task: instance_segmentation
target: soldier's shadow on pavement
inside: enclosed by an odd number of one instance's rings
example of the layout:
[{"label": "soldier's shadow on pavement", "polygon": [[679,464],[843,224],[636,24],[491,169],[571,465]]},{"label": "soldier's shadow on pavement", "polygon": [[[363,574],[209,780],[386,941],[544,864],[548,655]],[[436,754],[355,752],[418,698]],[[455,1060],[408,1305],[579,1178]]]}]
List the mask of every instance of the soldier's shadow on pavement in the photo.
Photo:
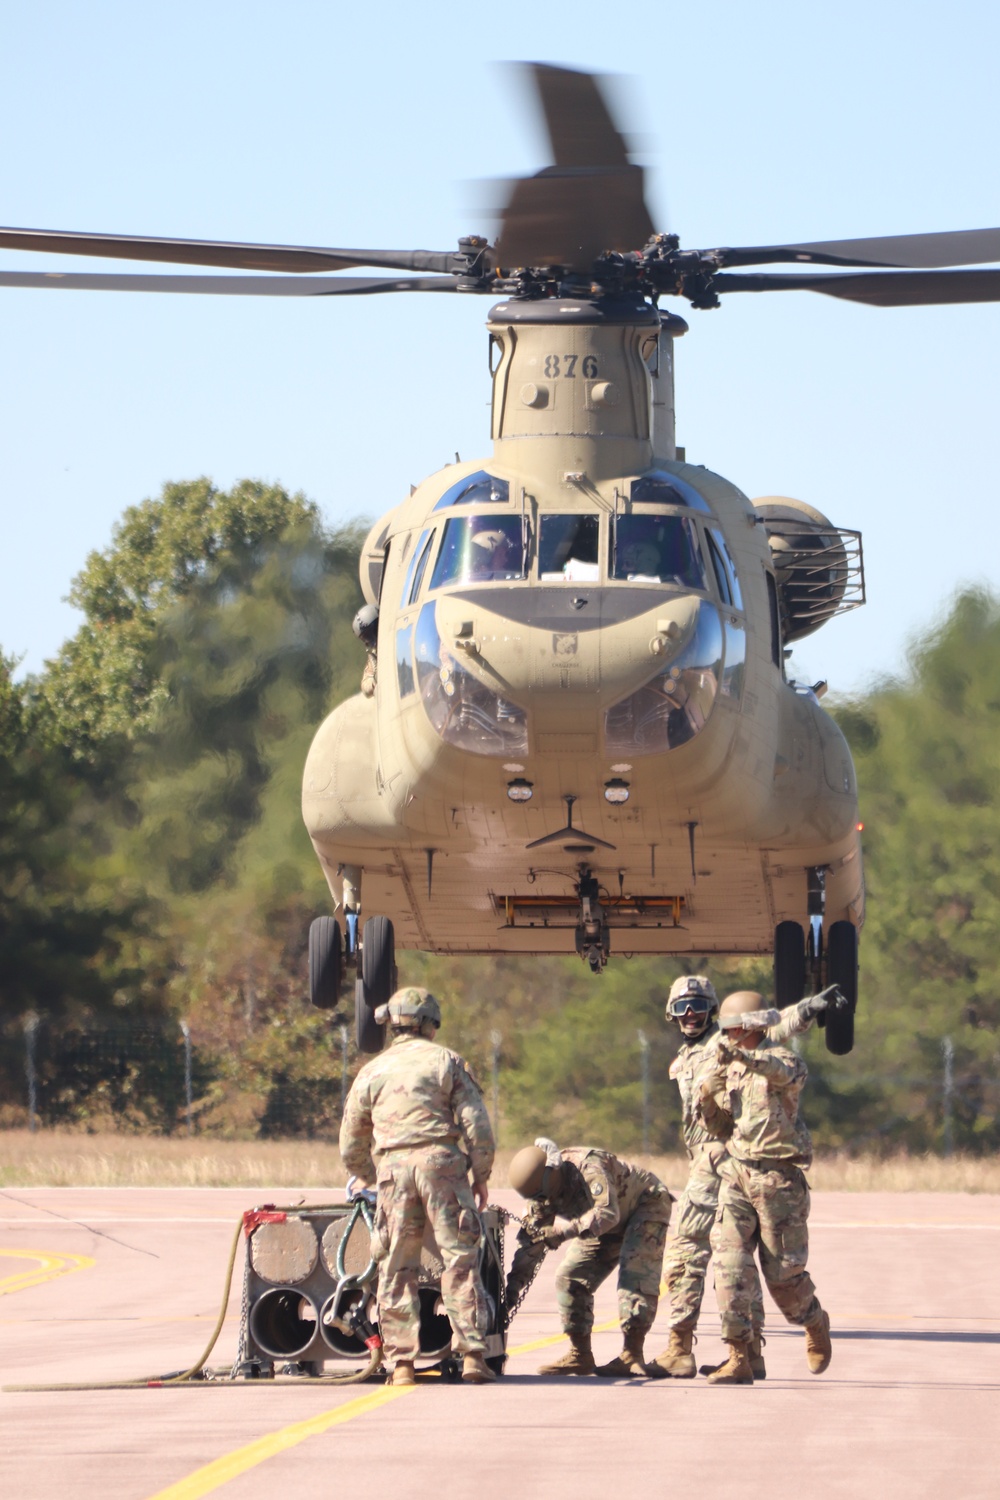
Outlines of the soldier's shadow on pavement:
[{"label": "soldier's shadow on pavement", "polygon": [[838,1330],[833,1333],[833,1341],[850,1340],[871,1340],[884,1341],[1000,1344],[1000,1332],[961,1331],[953,1330]]}]

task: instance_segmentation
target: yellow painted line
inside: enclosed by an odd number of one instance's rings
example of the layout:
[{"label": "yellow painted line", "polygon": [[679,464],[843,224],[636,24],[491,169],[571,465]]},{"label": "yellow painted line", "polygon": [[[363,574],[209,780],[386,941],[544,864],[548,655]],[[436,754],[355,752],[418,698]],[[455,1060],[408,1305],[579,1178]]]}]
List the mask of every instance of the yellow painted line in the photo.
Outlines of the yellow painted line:
[{"label": "yellow painted line", "polygon": [[[532,1341],[507,1350],[508,1356],[512,1357],[531,1352],[563,1342],[566,1338],[565,1333]],[[616,1318],[594,1326],[593,1332],[597,1333],[620,1328],[619,1320]]]},{"label": "yellow painted line", "polygon": [[14,1249],[0,1249],[0,1257],[18,1260],[34,1261],[35,1269],[13,1273],[0,1279],[0,1296],[11,1294],[43,1283],[72,1272],[92,1267],[96,1262],[90,1257],[74,1254],[46,1252],[22,1248]]},{"label": "yellow painted line", "polygon": [[396,1399],[413,1393],[417,1386],[405,1387],[385,1387],[304,1421],[292,1424],[265,1436],[210,1463],[184,1479],[156,1493],[150,1500],[197,1500],[265,1461],[332,1427],[366,1414]]}]

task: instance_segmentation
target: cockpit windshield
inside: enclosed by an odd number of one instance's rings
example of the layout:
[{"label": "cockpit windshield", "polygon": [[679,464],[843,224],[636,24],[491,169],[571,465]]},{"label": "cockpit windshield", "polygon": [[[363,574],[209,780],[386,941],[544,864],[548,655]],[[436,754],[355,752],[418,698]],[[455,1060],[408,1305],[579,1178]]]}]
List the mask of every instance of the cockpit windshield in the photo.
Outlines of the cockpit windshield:
[{"label": "cockpit windshield", "polygon": [[599,517],[591,515],[543,514],[539,519],[539,577],[541,582],[567,581],[572,582],[595,582],[599,576]]},{"label": "cockpit windshield", "polygon": [[671,514],[629,514],[616,516],[613,543],[611,575],[614,579],[638,582],[656,582],[697,590],[706,589],[705,571],[697,533],[692,522],[685,517]]},{"label": "cockpit windshield", "polygon": [[525,576],[526,556],[524,526],[521,515],[480,515],[453,517],[446,522],[441,548],[431,578],[431,591],[449,583],[504,581],[520,580]]}]

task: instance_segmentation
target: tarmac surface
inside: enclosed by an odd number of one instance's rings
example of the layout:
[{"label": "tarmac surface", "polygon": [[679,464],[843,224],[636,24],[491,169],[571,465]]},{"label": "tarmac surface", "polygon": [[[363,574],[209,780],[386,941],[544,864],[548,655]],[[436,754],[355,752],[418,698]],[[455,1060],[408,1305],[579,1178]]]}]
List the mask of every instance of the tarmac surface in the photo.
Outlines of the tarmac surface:
[{"label": "tarmac surface", "polygon": [[[538,1378],[535,1367],[561,1350],[553,1287],[559,1253],[549,1256],[510,1332],[508,1373],[493,1387],[464,1387],[430,1377],[408,1391],[372,1384],[339,1388],[273,1384],[0,1395],[3,1494],[11,1499],[191,1500],[216,1493],[233,1500],[301,1494],[412,1497],[517,1497],[706,1495],[777,1500],[836,1497],[997,1499],[1000,1487],[996,1426],[1000,1412],[1000,1197],[956,1194],[815,1194],[812,1202],[810,1268],[833,1325],[835,1356],[825,1376],[808,1375],[801,1335],[768,1303],[767,1381],[750,1388],[710,1388],[704,1380],[651,1382]],[[198,1356],[216,1322],[231,1239],[241,1211],[258,1203],[337,1202],[340,1193],[214,1189],[80,1189],[0,1189],[0,1382],[57,1382],[142,1377],[187,1367]],[[619,1349],[613,1280],[598,1295],[597,1358],[608,1359]],[[236,1352],[240,1260],[226,1324],[210,1364],[227,1364]],[[722,1357],[717,1314],[709,1292],[696,1352],[704,1362]],[[659,1353],[667,1339],[663,1304],[646,1353]],[[514,1210],[516,1197],[500,1192],[496,1199]]]}]

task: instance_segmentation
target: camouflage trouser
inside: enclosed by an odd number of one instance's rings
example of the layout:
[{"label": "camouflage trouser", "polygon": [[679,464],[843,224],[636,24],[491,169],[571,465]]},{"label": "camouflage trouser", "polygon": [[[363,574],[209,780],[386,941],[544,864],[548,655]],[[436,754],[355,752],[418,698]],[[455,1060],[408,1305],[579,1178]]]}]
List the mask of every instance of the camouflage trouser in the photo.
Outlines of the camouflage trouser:
[{"label": "camouflage trouser", "polygon": [[466,1159],[448,1148],[426,1147],[383,1159],[378,1168],[378,1197],[373,1237],[373,1252],[379,1262],[378,1298],[380,1330],[389,1363],[414,1359],[419,1351],[419,1320],[418,1276],[425,1230],[429,1225],[444,1267],[440,1286],[445,1310],[453,1330],[454,1352],[484,1352],[489,1316],[479,1269],[480,1224],[469,1182]]},{"label": "camouflage trouser", "polygon": [[722,1323],[723,1339],[746,1338],[752,1332],[751,1305],[754,1285],[758,1285],[753,1256],[756,1247],[767,1288],[788,1322],[801,1325],[811,1321],[821,1311],[813,1282],[806,1271],[810,1194],[802,1169],[781,1161],[753,1164],[730,1159],[724,1170],[717,1217],[711,1234],[711,1246],[715,1259],[715,1281]]},{"label": "camouflage trouser", "polygon": [[617,1266],[619,1319],[624,1334],[633,1330],[648,1331],[656,1316],[664,1246],[669,1221],[671,1201],[665,1192],[645,1195],[627,1221],[601,1237],[581,1237],[571,1240],[556,1277],[556,1297],[564,1333],[591,1333],[594,1321],[594,1294]]},{"label": "camouflage trouser", "polygon": [[[694,1157],[686,1185],[680,1200],[675,1231],[668,1243],[663,1265],[663,1272],[671,1303],[670,1327],[682,1331],[693,1331],[697,1325],[704,1294],[707,1270],[711,1255],[710,1236],[717,1212],[720,1186],[718,1161],[725,1158],[724,1147],[701,1149]],[[751,1261],[751,1316],[755,1330],[760,1330],[765,1322],[760,1283],[755,1266]]]}]

